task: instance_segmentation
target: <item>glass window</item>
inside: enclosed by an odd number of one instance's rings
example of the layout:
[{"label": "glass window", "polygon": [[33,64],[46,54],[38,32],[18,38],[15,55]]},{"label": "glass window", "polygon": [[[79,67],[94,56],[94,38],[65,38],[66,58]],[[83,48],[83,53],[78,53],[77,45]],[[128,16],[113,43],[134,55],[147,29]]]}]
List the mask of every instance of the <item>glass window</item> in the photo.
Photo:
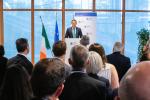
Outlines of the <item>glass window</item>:
[{"label": "glass window", "polygon": [[[9,58],[15,56],[17,53],[16,47],[15,43],[16,39],[20,38],[24,38],[28,39],[30,50],[31,51],[31,14],[30,12],[26,12],[18,11],[20,12],[12,11],[14,12],[6,11],[4,13],[4,44],[6,52],[6,56]],[[28,57],[31,61],[31,52],[28,55]]]},{"label": "glass window", "polygon": [[66,9],[92,9],[92,1],[94,0],[65,0],[65,5]]},{"label": "glass window", "polygon": [[3,5],[4,9],[10,9],[21,8],[25,8],[23,9],[27,8],[30,9],[31,7],[31,0],[3,0]]},{"label": "glass window", "polygon": [[96,0],[96,9],[106,9],[113,10],[111,9],[116,10],[121,10],[122,8],[122,0]]},{"label": "glass window", "polygon": [[117,41],[121,41],[121,34],[122,36],[121,29],[121,13],[115,12],[99,12],[101,13],[97,13],[97,29],[96,38],[97,36],[96,42],[97,42],[103,45],[103,46],[105,50],[106,54],[108,54],[112,53],[112,49],[115,42]]},{"label": "glass window", "polygon": [[150,22],[149,18],[150,20],[150,13],[140,13],[142,12],[137,13],[131,12],[133,13],[126,13],[126,25],[125,23],[126,27],[125,32],[126,32],[125,39],[126,37],[125,41],[126,39],[125,44],[125,56],[126,54],[129,58],[130,57],[132,64],[136,63],[137,61],[138,44],[138,38],[136,33],[142,29],[143,28],[150,29],[150,25],[149,20]]},{"label": "glass window", "polygon": [[35,4],[35,8],[39,8],[43,9],[41,8],[46,9],[46,8],[53,9],[61,9],[62,7],[62,0],[34,0]]},{"label": "glass window", "polygon": [[126,9],[129,10],[150,10],[150,0],[126,0]]},{"label": "glass window", "polygon": [[40,56],[41,43],[42,35],[42,23],[40,17],[40,15],[43,21],[43,25],[44,23],[45,28],[48,38],[51,48],[51,51],[49,48],[46,53],[47,53],[47,57],[51,57],[53,56],[52,51],[52,46],[54,42],[54,38],[55,30],[56,20],[57,20],[59,32],[59,38],[61,41],[62,33],[61,35],[62,31],[62,14],[61,12],[57,12],[57,15],[56,12],[42,11],[44,12],[40,11],[42,12],[37,11],[36,13],[35,11],[35,62],[37,62],[39,60]]}]

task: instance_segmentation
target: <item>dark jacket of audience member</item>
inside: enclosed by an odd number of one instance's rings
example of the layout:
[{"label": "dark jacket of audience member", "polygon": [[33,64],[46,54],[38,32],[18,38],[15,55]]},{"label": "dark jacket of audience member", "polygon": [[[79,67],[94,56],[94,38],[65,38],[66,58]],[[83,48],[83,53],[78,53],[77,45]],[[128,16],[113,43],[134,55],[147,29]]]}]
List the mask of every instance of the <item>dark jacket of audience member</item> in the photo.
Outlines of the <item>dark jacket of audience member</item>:
[{"label": "dark jacket of audience member", "polygon": [[105,86],[104,82],[99,81],[89,76],[88,75],[84,70],[85,70],[85,63],[87,63],[88,54],[88,50],[83,46],[79,45],[77,45],[72,48],[70,55],[69,63],[72,65],[73,69],[72,74],[67,78],[65,82],[65,86],[63,91],[60,97],[60,100],[106,100],[107,92],[106,86]]},{"label": "dark jacket of audience member", "polygon": [[120,42],[116,42],[113,49],[113,53],[109,55],[107,55],[107,59],[109,63],[113,64],[116,68],[117,72],[118,72],[119,80],[123,79],[122,78],[131,66],[131,63],[129,58],[121,54],[123,48],[121,43]]},{"label": "dark jacket of audience member", "polygon": [[25,70],[23,66],[16,64],[14,64],[10,66],[9,67],[6,72],[3,83],[2,84],[0,95],[0,100],[31,100],[32,96],[32,90],[31,88],[29,79],[27,71]]},{"label": "dark jacket of audience member", "polygon": [[64,86],[63,83],[66,77],[66,69],[65,69],[67,66],[63,61],[57,58],[45,58],[47,59],[43,59],[37,63],[36,64],[31,78],[31,82],[34,95],[35,96],[33,100],[58,100],[58,97],[61,93]]},{"label": "dark jacket of audience member", "polygon": [[27,71],[30,76],[32,73],[33,66],[31,62],[28,60],[26,56],[29,52],[29,47],[27,39],[23,38],[19,38],[21,39],[17,39],[16,42],[16,46],[18,53],[16,56],[8,60],[7,66],[8,65],[9,66],[15,63],[22,65]]},{"label": "dark jacket of audience member", "polygon": [[5,57],[4,56],[5,53],[4,48],[1,44],[0,46],[0,86],[1,86],[5,72],[6,72],[7,64],[8,59]]}]

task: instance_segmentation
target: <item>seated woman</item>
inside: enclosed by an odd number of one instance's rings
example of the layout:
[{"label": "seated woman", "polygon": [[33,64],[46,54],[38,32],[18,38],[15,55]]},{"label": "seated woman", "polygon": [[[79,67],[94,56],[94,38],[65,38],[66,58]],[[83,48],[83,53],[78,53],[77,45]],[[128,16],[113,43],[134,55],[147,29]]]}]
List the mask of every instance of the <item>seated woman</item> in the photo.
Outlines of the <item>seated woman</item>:
[{"label": "seated woman", "polygon": [[97,43],[93,43],[95,44],[91,44],[89,48],[89,51],[94,51],[98,53],[101,57],[102,58],[103,66],[102,70],[99,70],[101,71],[97,74],[100,76],[102,76],[109,80],[109,81],[111,85],[112,89],[115,89],[119,87],[119,81],[118,74],[115,67],[111,64],[107,63],[107,60],[103,46]]},{"label": "seated woman", "polygon": [[109,80],[103,77],[98,76],[97,74],[98,74],[101,69],[102,71],[103,66],[102,68],[103,64],[103,63],[101,57],[100,55],[99,57],[99,54],[93,51],[90,51],[89,53],[88,64],[86,66],[86,71],[88,74],[90,76],[101,81],[105,83],[107,87],[111,87],[110,86]]},{"label": "seated woman", "polygon": [[29,77],[26,70],[20,65],[16,64],[12,64],[14,65],[9,66],[9,68],[8,68],[4,77],[4,80],[2,84],[0,95],[0,100],[31,100],[32,96],[32,90],[30,84]]}]

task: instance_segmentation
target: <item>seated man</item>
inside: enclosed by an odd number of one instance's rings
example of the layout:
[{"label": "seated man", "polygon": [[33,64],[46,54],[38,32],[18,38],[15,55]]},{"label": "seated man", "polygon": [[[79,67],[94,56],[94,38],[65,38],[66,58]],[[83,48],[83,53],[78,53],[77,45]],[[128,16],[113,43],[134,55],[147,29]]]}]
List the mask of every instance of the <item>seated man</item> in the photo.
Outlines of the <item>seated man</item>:
[{"label": "seated man", "polygon": [[101,81],[95,79],[89,76],[88,75],[85,70],[86,67],[85,64],[88,63],[88,51],[85,46],[79,45],[75,45],[71,50],[69,61],[73,68],[73,70],[70,76],[66,79],[65,83],[65,87],[60,97],[60,100],[106,100],[107,94],[108,93],[106,87],[105,83]]},{"label": "seated man", "polygon": [[66,77],[66,69],[65,69],[67,65],[64,62],[57,58],[46,58],[48,59],[43,59],[36,64],[31,78],[31,83],[33,91],[35,98],[32,100],[58,100],[58,96],[60,95],[62,91],[64,86],[63,83]]},{"label": "seated man", "polygon": [[90,44],[90,39],[88,35],[83,35],[80,41],[80,44],[86,47]]},{"label": "seated man", "polygon": [[18,53],[15,57],[9,59],[7,65],[9,66],[15,63],[15,64],[19,64],[23,66],[27,71],[29,75],[29,77],[32,73],[33,66],[31,62],[27,59],[27,56],[29,52],[29,47],[28,40],[24,38],[20,38],[16,40],[16,46]]},{"label": "seated man", "polygon": [[66,53],[66,47],[67,49],[66,42],[64,41],[58,41],[54,43],[53,46],[52,50],[55,57],[57,57],[61,59],[62,60],[66,59],[64,58]]},{"label": "seated man", "polygon": [[123,50],[123,46],[122,43],[119,42],[115,42],[113,49],[113,53],[109,55],[107,55],[107,59],[108,63],[112,64],[116,67],[117,73],[118,71],[119,80],[119,82],[131,66],[130,58],[126,57],[126,56],[121,54]]},{"label": "seated man", "polygon": [[136,64],[133,68],[128,71],[121,81],[119,89],[119,96],[118,100],[150,100],[150,84],[149,86],[150,80],[149,74],[150,70],[150,62],[148,61],[143,61],[143,62]]}]

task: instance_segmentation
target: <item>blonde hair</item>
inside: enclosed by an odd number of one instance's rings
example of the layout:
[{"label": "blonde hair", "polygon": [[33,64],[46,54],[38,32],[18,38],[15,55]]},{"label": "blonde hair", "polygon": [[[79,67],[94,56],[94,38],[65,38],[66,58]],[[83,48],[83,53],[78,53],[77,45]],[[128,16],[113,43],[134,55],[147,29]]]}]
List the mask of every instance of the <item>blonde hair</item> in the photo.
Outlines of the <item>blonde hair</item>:
[{"label": "blonde hair", "polygon": [[103,68],[103,64],[101,56],[96,52],[95,51],[91,51],[90,50],[88,59],[89,63],[86,65],[86,69],[87,73],[91,73],[96,74]]}]

